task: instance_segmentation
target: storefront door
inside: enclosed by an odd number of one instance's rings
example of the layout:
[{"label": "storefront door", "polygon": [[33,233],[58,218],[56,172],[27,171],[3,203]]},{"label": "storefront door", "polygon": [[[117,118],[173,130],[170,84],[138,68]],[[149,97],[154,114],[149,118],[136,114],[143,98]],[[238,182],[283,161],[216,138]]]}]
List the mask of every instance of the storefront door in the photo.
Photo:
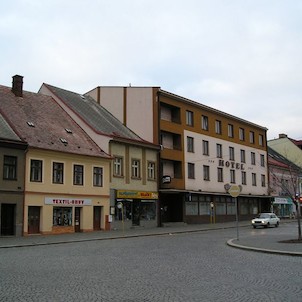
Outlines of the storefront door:
[{"label": "storefront door", "polygon": [[81,230],[81,222],[80,218],[81,214],[81,208],[79,207],[75,207],[75,232],[80,232]]},{"label": "storefront door", "polygon": [[101,228],[101,211],[102,207],[100,206],[94,206],[94,222],[93,227],[94,225],[94,230],[100,230]]},{"label": "storefront door", "polygon": [[29,206],[28,209],[28,234],[36,234],[40,233],[40,207],[34,206]]},{"label": "storefront door", "polygon": [[140,224],[140,200],[138,200],[134,199],[132,205],[132,225],[139,226]]},{"label": "storefront door", "polygon": [[10,236],[15,235],[15,204],[2,204],[1,207],[1,235],[4,236]]}]

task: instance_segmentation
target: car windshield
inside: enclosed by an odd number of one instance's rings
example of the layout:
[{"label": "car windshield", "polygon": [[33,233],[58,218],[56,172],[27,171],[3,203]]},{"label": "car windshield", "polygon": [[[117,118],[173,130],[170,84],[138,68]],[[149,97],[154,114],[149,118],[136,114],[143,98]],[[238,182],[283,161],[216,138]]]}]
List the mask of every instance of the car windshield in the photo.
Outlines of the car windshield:
[{"label": "car windshield", "polygon": [[269,214],[263,213],[259,215],[258,218],[269,218],[270,217]]}]

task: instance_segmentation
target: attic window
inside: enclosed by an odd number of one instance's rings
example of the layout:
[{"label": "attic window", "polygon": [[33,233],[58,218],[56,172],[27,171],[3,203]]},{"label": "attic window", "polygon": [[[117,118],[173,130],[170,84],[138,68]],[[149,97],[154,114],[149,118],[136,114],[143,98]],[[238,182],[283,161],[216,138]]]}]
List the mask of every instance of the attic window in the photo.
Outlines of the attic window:
[{"label": "attic window", "polygon": [[67,128],[65,128],[65,131],[70,134],[72,134],[72,130]]},{"label": "attic window", "polygon": [[68,143],[66,139],[62,138],[60,138],[61,142],[65,145],[69,144]]},{"label": "attic window", "polygon": [[27,124],[31,127],[35,127],[35,124],[32,122],[28,121]]},{"label": "attic window", "polygon": [[85,100],[85,96],[84,95],[80,95],[83,100]]}]

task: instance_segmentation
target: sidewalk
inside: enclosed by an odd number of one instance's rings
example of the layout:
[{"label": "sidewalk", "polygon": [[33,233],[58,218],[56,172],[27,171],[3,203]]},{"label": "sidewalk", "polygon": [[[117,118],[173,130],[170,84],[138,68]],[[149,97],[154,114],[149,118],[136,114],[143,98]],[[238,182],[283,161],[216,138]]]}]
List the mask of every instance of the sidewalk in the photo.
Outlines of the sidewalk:
[{"label": "sidewalk", "polygon": [[[0,237],[0,248],[8,248],[23,247],[56,244],[101,240],[109,240],[145,236],[157,236],[184,233],[200,232],[204,231],[234,228],[234,237],[236,237],[236,230],[237,226],[236,222],[231,222],[229,223],[203,224],[194,225],[178,224],[171,223],[167,226],[158,228],[137,228],[126,230],[99,231],[88,233],[78,233],[54,235],[33,235],[25,237]],[[298,256],[302,256],[302,243],[280,243],[280,241],[296,238],[296,234],[288,233],[287,229],[281,226],[278,230],[278,232],[273,232],[269,235],[264,235],[260,232],[253,236],[240,237],[240,231],[238,238],[234,238],[227,241],[228,246],[244,249],[252,250],[260,252],[274,253]],[[251,226],[249,221],[238,222],[238,229]],[[296,223],[296,220],[283,220],[281,224]]]}]

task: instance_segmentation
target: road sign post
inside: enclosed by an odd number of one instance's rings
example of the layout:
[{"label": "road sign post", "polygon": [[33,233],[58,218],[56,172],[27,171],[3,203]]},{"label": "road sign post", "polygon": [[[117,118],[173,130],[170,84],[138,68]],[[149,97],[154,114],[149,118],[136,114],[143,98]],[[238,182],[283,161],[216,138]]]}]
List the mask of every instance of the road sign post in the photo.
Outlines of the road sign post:
[{"label": "road sign post", "polygon": [[237,198],[239,195],[241,191],[241,189],[240,187],[236,185],[232,185],[229,189],[228,192],[234,199],[235,197],[235,201],[236,217],[236,222],[237,236],[237,240],[239,240],[239,234],[238,217],[238,205]]}]

